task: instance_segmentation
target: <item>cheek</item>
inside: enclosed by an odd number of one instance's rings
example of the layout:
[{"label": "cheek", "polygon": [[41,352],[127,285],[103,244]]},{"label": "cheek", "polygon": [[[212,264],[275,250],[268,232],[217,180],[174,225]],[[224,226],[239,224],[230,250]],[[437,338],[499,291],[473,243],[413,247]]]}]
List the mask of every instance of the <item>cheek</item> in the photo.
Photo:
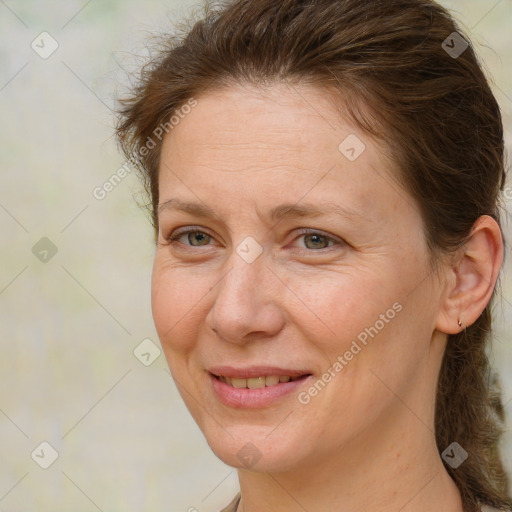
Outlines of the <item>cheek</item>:
[{"label": "cheek", "polygon": [[343,399],[333,399],[338,405],[340,412],[344,410],[353,410],[357,415],[376,415],[394,400],[395,394],[401,397],[408,396],[410,386],[420,375],[424,375],[427,382],[431,331],[428,317],[433,315],[429,308],[428,299],[432,293],[427,283],[416,293],[410,293],[404,274],[402,280],[398,279],[386,286],[361,287],[359,292],[351,297],[352,305],[340,307],[337,322],[332,329],[341,334],[337,346],[331,346],[328,353],[332,362],[341,355],[343,360],[343,368],[339,373],[332,391],[343,390]]},{"label": "cheek", "polygon": [[[359,269],[348,269],[342,272],[331,272],[323,276],[313,276],[291,279],[287,284],[294,294],[289,294],[289,300],[297,303],[293,308],[296,322],[308,331],[307,338],[326,345],[331,356],[341,354],[349,349],[350,343],[359,336],[362,342],[368,335],[364,329],[373,327],[376,321],[379,332],[398,315],[393,307],[399,293],[393,286],[394,279],[389,278],[389,282],[384,282],[382,276],[390,274],[382,269],[377,272],[363,271]],[[384,314],[385,325],[381,319],[380,314]]]},{"label": "cheek", "polygon": [[201,300],[205,301],[209,287],[208,282],[194,277],[193,273],[186,269],[172,268],[160,263],[156,260],[153,268],[151,292],[151,301],[153,318],[158,335],[164,348],[179,352],[189,349],[193,343],[195,332],[200,324],[198,316],[201,308]]},{"label": "cheek", "polygon": [[[308,286],[295,284],[294,291],[306,306],[296,309],[294,322],[301,326],[305,339],[316,346],[317,351],[322,357],[325,372],[330,367],[336,376],[330,392],[342,389],[348,395],[335,401],[342,403],[348,402],[358,411],[364,403],[373,405],[385,399],[389,393],[376,376],[380,376],[393,387],[401,388],[420,364],[429,340],[428,328],[418,329],[418,295],[410,293],[410,283],[417,283],[416,276],[398,272],[394,267],[339,274],[328,279],[310,281]],[[428,289],[423,289],[419,296],[428,293]]]}]

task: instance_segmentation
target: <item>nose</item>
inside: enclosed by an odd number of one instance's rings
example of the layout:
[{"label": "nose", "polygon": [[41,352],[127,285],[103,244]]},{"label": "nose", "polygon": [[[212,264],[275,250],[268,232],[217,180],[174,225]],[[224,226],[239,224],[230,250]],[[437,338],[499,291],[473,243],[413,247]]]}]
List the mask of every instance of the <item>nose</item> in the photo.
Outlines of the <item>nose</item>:
[{"label": "nose", "polygon": [[229,342],[237,344],[243,344],[250,340],[262,338],[270,338],[278,334],[284,325],[285,315],[279,303],[280,298],[284,296],[283,284],[269,267],[265,251],[254,261],[248,264],[234,249],[226,267],[228,269],[218,283],[212,290],[214,297],[212,306],[207,314],[206,321],[207,326],[215,332],[217,336]]}]

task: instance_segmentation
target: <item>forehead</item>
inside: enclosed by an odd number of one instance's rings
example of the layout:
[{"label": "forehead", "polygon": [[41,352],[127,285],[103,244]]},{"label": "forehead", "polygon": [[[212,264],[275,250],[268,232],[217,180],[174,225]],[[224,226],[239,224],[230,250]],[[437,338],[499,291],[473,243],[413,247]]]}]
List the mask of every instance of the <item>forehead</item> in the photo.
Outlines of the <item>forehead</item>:
[{"label": "forehead", "polygon": [[[173,139],[186,140],[201,149],[203,145],[212,149],[215,144],[218,150],[256,150],[261,147],[270,147],[274,149],[292,147],[296,150],[299,143],[303,143],[302,151],[317,149],[319,142],[324,148],[336,149],[339,143],[348,134],[362,131],[346,116],[339,115],[343,108],[343,103],[336,100],[334,96],[326,90],[303,84],[299,85],[277,83],[272,85],[262,86],[234,84],[230,86],[210,91],[197,98],[197,106],[187,115],[180,122],[164,140],[164,146],[172,144]],[[314,143],[315,147],[309,147],[308,143]]]},{"label": "forehead", "polygon": [[159,178],[161,203],[181,190],[191,200],[189,185],[193,184],[197,192],[211,197],[214,191],[217,200],[236,188],[241,195],[248,197],[276,195],[285,202],[296,202],[308,194],[308,199],[320,197],[332,202],[341,201],[354,208],[379,192],[383,202],[379,203],[376,197],[365,208],[378,210],[394,194],[404,194],[388,170],[392,168],[391,160],[378,145],[346,116],[342,116],[334,98],[325,90],[303,85],[276,84],[265,88],[239,85],[211,91],[197,98],[197,104],[164,139]]}]

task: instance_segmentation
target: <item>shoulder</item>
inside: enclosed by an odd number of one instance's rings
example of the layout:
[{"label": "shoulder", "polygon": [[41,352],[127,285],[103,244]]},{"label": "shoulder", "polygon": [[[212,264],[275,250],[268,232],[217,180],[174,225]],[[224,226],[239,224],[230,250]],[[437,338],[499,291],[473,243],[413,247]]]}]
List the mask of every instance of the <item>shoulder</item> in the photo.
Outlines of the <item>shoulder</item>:
[{"label": "shoulder", "polygon": [[[236,512],[240,499],[240,492],[237,493],[237,494],[226,508],[223,509],[219,512]],[[482,511],[485,512],[491,512],[489,511]]]}]

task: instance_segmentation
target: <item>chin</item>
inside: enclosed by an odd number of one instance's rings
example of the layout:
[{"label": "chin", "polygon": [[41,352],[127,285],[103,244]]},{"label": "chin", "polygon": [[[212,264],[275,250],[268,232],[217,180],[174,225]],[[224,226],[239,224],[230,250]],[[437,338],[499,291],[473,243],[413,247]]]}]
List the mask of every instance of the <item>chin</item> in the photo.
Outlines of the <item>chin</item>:
[{"label": "chin", "polygon": [[[222,434],[210,438],[206,437],[207,442],[215,455],[228,466],[259,472],[285,472],[300,465],[301,453],[296,446],[301,444],[288,438],[287,442],[282,438],[269,439],[268,432],[262,433],[251,433],[245,428],[243,433],[232,434],[233,438],[223,430]],[[302,443],[302,447],[308,444]]]}]

